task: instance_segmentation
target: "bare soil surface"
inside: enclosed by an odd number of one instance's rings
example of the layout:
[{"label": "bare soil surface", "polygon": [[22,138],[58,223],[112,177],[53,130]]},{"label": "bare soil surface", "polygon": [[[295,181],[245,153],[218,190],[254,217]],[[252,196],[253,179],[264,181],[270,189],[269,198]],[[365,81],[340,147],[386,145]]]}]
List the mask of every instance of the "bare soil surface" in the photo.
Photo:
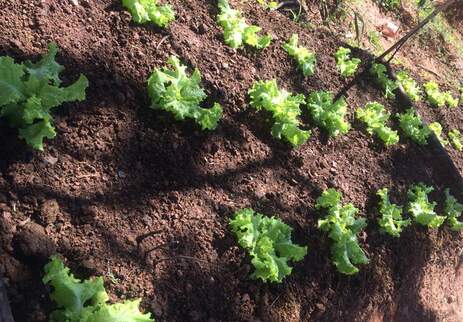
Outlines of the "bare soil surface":
[{"label": "bare soil surface", "polygon": [[[243,11],[249,22],[257,24],[276,38],[270,47],[260,52],[248,49],[232,50],[223,44],[221,31],[215,22],[216,10],[215,1],[177,0],[168,1],[176,8],[178,19],[167,29],[134,25],[118,1],[54,1],[0,1],[0,55],[9,55],[18,60],[37,58],[51,40],[57,42],[61,50],[57,60],[66,67],[65,80],[72,81],[81,73],[87,74],[91,84],[85,102],[66,105],[56,111],[57,139],[47,142],[44,153],[30,152],[18,138],[15,131],[0,122],[0,274],[4,276],[16,321],[46,321],[52,306],[48,298],[48,290],[41,282],[43,264],[51,253],[59,252],[78,277],[103,275],[112,300],[143,297],[142,306],[159,321],[448,321],[462,321],[463,281],[460,253],[463,249],[462,235],[445,228],[432,231],[414,225],[397,240],[381,234],[377,230],[374,191],[385,186],[391,187],[393,200],[404,203],[407,186],[420,181],[436,187],[433,199],[442,201],[442,190],[448,186],[462,202],[459,175],[446,165],[446,156],[429,147],[419,147],[407,140],[387,150],[356,123],[348,135],[331,139],[317,129],[306,144],[295,151],[270,136],[270,115],[254,111],[248,104],[247,91],[255,80],[276,78],[280,86],[294,92],[308,93],[313,90],[326,89],[336,92],[347,83],[337,75],[333,54],[342,42],[323,28],[306,29],[279,12],[268,13],[252,2],[231,2]],[[281,284],[266,284],[249,279],[250,261],[228,229],[228,220],[240,207],[249,207],[266,214],[275,214],[294,228],[295,242],[309,246],[309,253],[303,261],[294,265],[294,273]],[[183,62],[200,69],[209,99],[206,105],[218,100],[224,107],[224,117],[216,131],[202,132],[191,122],[177,122],[169,115],[150,110],[146,90],[146,80],[154,68],[163,66],[170,54],[177,54]],[[320,215],[314,208],[315,200],[327,186],[343,191],[346,202],[353,202],[370,221],[361,241],[371,260],[356,276],[346,277],[338,273],[330,262],[329,239],[316,228]],[[318,71],[314,77],[304,79],[280,46],[294,32],[298,33],[302,43],[318,53]],[[349,121],[353,120],[353,110],[372,100],[382,102],[393,114],[409,107],[385,101],[371,79],[365,79],[348,93]],[[461,107],[451,110],[442,109],[423,114],[431,119],[438,116],[452,124],[462,124]],[[461,172],[463,167],[462,155],[451,150],[451,155]],[[313,125],[306,112],[302,118],[308,128]]]}]

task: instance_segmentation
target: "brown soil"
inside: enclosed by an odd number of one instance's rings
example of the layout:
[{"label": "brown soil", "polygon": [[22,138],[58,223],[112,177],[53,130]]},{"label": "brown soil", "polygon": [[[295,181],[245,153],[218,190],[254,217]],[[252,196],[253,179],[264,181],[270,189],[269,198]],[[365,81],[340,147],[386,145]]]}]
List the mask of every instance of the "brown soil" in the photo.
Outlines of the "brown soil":
[{"label": "brown soil", "polygon": [[[45,321],[52,306],[48,299],[48,289],[41,284],[42,268],[51,252],[59,252],[78,276],[104,275],[112,300],[143,297],[143,308],[153,313],[157,321],[426,321],[462,321],[462,281],[459,255],[463,248],[461,234],[452,232],[446,227],[434,232],[414,225],[397,241],[377,232],[374,191],[383,186],[393,187],[393,197],[403,203],[407,186],[420,180],[437,188],[433,198],[438,198],[447,186],[460,197],[459,175],[446,166],[445,156],[429,148],[421,148],[407,141],[387,150],[356,125],[348,135],[330,140],[317,130],[307,144],[295,151],[271,137],[269,116],[250,109],[246,93],[254,80],[276,78],[281,86],[291,91],[307,93],[316,89],[338,90],[346,83],[337,76],[332,54],[340,44],[338,39],[322,29],[308,31],[278,12],[266,13],[251,2],[240,6],[250,22],[259,24],[277,39],[261,53],[246,49],[234,51],[223,44],[220,31],[215,22],[215,1],[170,1],[177,10],[178,19],[166,30],[145,26],[136,26],[117,1],[81,1],[77,7],[70,1],[14,1],[0,1],[0,55],[12,55],[18,60],[37,57],[50,41],[56,41],[61,49],[58,60],[66,66],[65,78],[70,82],[81,72],[89,77],[91,85],[85,102],[65,105],[56,112],[58,137],[47,144],[44,153],[30,152],[2,122],[0,132],[3,142],[0,148],[0,274],[4,276],[16,321]],[[249,259],[238,246],[227,225],[234,211],[246,206],[267,214],[275,214],[293,227],[296,243],[309,245],[309,253],[303,262],[294,265],[294,273],[280,285],[264,284],[247,278],[251,269]],[[176,123],[171,116],[149,110],[145,82],[153,68],[163,66],[170,54],[176,54],[186,63],[199,68],[211,102],[217,100],[224,106],[224,117],[216,131],[202,132],[191,122]],[[326,187],[336,187],[368,217],[370,223],[361,241],[371,260],[357,276],[345,277],[336,272],[329,260],[329,239],[315,227],[320,215],[313,208],[315,199]],[[305,81],[281,49],[281,43],[296,31],[304,44],[317,52],[319,65],[317,75]],[[371,79],[366,79],[348,93],[351,121],[354,108],[372,100],[382,101],[393,113],[403,110],[404,106],[386,103]],[[463,117],[460,109],[442,111],[444,119],[458,123]],[[463,163],[461,156],[452,151],[452,157],[462,171]],[[309,116],[303,115],[304,123],[311,124]]]}]

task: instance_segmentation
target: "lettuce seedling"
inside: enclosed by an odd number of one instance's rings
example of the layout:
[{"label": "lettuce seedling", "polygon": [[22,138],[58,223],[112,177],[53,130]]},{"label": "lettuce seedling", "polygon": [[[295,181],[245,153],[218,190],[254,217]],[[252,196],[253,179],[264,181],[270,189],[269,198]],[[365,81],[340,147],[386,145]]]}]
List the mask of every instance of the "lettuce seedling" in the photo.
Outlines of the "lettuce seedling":
[{"label": "lettuce seedling", "polygon": [[219,0],[218,4],[219,12],[217,19],[218,24],[223,28],[224,34],[224,40],[226,44],[233,48],[237,48],[241,47],[245,44],[260,49],[266,48],[270,43],[272,39],[271,35],[260,36],[256,35],[261,31],[260,27],[253,25],[248,25],[242,16],[240,11],[231,8],[227,0]]},{"label": "lettuce seedling", "polygon": [[164,28],[168,26],[168,24],[175,20],[175,13],[171,5],[168,4],[164,5],[158,5],[156,0],[122,0],[123,6],[128,9],[132,16],[134,22],[141,24],[145,23],[150,22],[160,27]]},{"label": "lettuce seedling", "polygon": [[305,98],[303,94],[293,95],[285,90],[279,90],[276,80],[260,81],[254,83],[253,87],[248,91],[251,99],[250,104],[258,110],[264,109],[273,114],[274,124],[271,131],[273,136],[279,139],[283,138],[287,140],[292,146],[296,147],[306,142],[312,132],[303,130],[299,128],[300,124],[298,117],[301,114],[300,105],[304,103]]},{"label": "lettuce seedling", "polygon": [[451,229],[455,231],[459,231],[463,229],[463,223],[456,218],[460,217],[463,211],[463,205],[459,203],[455,197],[450,194],[450,190],[447,188],[445,192],[446,199],[444,205],[444,213],[447,218],[447,222],[449,223]]},{"label": "lettuce seedling", "polygon": [[380,199],[379,206],[379,212],[381,216],[378,220],[379,225],[382,231],[394,237],[399,237],[404,228],[405,228],[411,224],[411,219],[403,219],[402,214],[403,211],[401,206],[399,206],[390,202],[387,187],[382,189],[378,190],[377,195]]},{"label": "lettuce seedling", "polygon": [[315,53],[311,52],[306,48],[298,45],[298,34],[293,34],[288,42],[283,44],[283,48],[289,55],[295,59],[299,67],[302,71],[304,76],[311,76],[315,73],[316,63],[317,63]]},{"label": "lettuce seedling", "polygon": [[430,81],[424,84],[425,92],[427,96],[428,102],[432,105],[436,107],[442,107],[446,105],[450,107],[454,108],[458,106],[458,99],[455,99],[450,91],[441,92],[437,83],[433,81]]},{"label": "lettuce seedling", "polygon": [[85,100],[85,91],[88,86],[88,80],[84,75],[80,75],[79,79],[74,83],[66,87],[61,87],[61,82],[59,75],[65,68],[56,62],[55,58],[58,50],[56,44],[52,43],[48,46],[48,53],[37,63],[26,62],[18,65],[11,57],[0,57],[0,117],[4,117],[11,127],[19,128],[19,137],[34,149],[43,150],[43,142],[45,138],[51,139],[55,137],[56,133],[51,112],[52,109],[66,102]]},{"label": "lettuce seedling", "polygon": [[50,322],[155,322],[150,318],[150,314],[142,314],[139,310],[139,306],[140,300],[126,301],[122,303],[112,304],[108,304],[109,297],[105,290],[102,277],[82,281],[76,278],[57,256],[52,256],[49,263],[45,265],[44,269],[46,274],[43,278],[43,282],[52,286],[54,291],[50,294],[50,298],[55,302],[57,309],[51,313]]},{"label": "lettuce seedling", "polygon": [[260,5],[266,9],[268,9],[272,10],[278,7],[278,3],[277,1],[261,0],[257,0],[257,1]]},{"label": "lettuce seedling", "polygon": [[420,117],[416,113],[414,109],[410,108],[405,113],[401,114],[396,114],[399,119],[399,123],[400,127],[406,136],[412,139],[416,143],[420,145],[426,145],[428,137],[430,136],[432,132],[428,126],[424,125]]},{"label": "lettuce seedling", "polygon": [[402,87],[404,91],[412,101],[417,102],[421,100],[421,91],[418,85],[415,80],[408,75],[405,71],[400,71],[396,73],[397,81],[397,85],[403,86]]},{"label": "lettuce seedling", "polygon": [[307,253],[307,247],[302,247],[295,244],[291,241],[292,228],[284,223],[278,218],[264,216],[255,212],[252,209],[246,208],[239,211],[235,214],[234,218],[230,220],[230,227],[237,237],[239,245],[249,252],[254,269],[251,278],[260,279],[265,282],[269,281],[281,283],[283,279],[291,274],[293,268],[288,265],[289,260],[296,262],[301,261]]},{"label": "lettuce seedling", "polygon": [[456,150],[461,151],[463,150],[463,145],[461,141],[461,136],[460,131],[456,129],[451,129],[448,134],[450,141]]},{"label": "lettuce seedling", "polygon": [[385,65],[377,63],[373,63],[372,67],[370,68],[370,72],[375,78],[377,83],[381,86],[384,91],[384,94],[386,98],[391,99],[395,98],[395,91],[398,87],[397,83],[389,78],[387,75],[387,69]]},{"label": "lettuce seedling", "polygon": [[347,48],[343,47],[339,47],[339,48],[335,54],[336,63],[337,67],[340,72],[342,77],[346,78],[351,76],[354,75],[357,70],[359,65],[361,62],[361,60],[357,58],[350,58],[351,50]]},{"label": "lettuce seedling", "polygon": [[366,227],[366,218],[354,218],[359,210],[350,203],[343,206],[341,203],[341,193],[331,188],[324,191],[320,197],[316,201],[316,209],[326,209],[327,213],[324,219],[320,219],[318,222],[319,229],[325,232],[329,232],[329,237],[332,241],[331,252],[332,256],[332,260],[339,272],[349,275],[355,274],[360,270],[354,265],[367,264],[369,261],[365,253],[358,243],[357,235]]},{"label": "lettuce seedling", "polygon": [[436,202],[429,202],[428,197],[428,193],[432,192],[435,188],[427,186],[422,183],[414,185],[408,190],[408,211],[414,220],[416,222],[421,225],[426,226],[430,228],[437,228],[442,225],[446,217],[437,215],[434,209],[436,205]]},{"label": "lettuce seedling", "polygon": [[449,142],[442,137],[442,127],[440,123],[436,122],[433,122],[428,125],[428,126],[431,131],[435,134],[440,143],[444,146],[448,144]]},{"label": "lettuce seedling", "polygon": [[327,131],[330,136],[334,137],[340,134],[346,134],[350,129],[350,124],[345,121],[344,118],[347,112],[347,104],[343,98],[341,98],[335,102],[333,102],[333,97],[332,93],[325,91],[317,91],[310,94],[307,101],[307,105],[312,117],[316,124]]},{"label": "lettuce seedling", "polygon": [[389,119],[390,115],[385,109],[383,105],[377,102],[370,102],[366,104],[365,109],[359,108],[356,111],[356,118],[365,123],[369,134],[376,134],[385,145],[388,146],[395,144],[399,142],[399,137],[397,132],[388,127],[386,124]]},{"label": "lettuce seedling", "polygon": [[171,56],[168,61],[172,68],[172,70],[165,67],[154,71],[148,80],[148,93],[152,103],[150,108],[164,110],[172,114],[178,120],[183,120],[186,118],[190,118],[200,125],[203,130],[207,129],[210,130],[215,129],[222,115],[223,110],[219,103],[215,103],[211,109],[202,108],[198,105],[208,96],[200,86],[201,78],[200,72],[196,68],[190,78],[186,72],[187,67],[181,64],[177,57]]}]

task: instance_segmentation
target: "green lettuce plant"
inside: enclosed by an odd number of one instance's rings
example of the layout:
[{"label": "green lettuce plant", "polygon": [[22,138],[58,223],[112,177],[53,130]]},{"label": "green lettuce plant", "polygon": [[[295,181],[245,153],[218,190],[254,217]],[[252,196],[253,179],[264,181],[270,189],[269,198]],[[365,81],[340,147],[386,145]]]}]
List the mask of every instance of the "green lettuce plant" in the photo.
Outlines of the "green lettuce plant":
[{"label": "green lettuce plant", "polygon": [[245,44],[260,49],[266,48],[270,43],[272,39],[271,35],[259,36],[257,35],[261,30],[261,28],[257,26],[247,24],[240,11],[231,8],[229,4],[228,0],[218,0],[219,15],[217,17],[218,24],[223,28],[224,34],[224,40],[227,45],[233,48],[240,48]]},{"label": "green lettuce plant", "polygon": [[283,44],[283,48],[289,55],[295,59],[299,67],[302,71],[304,76],[310,76],[314,75],[317,61],[314,53],[310,51],[306,48],[298,45],[298,34],[293,34],[288,42]]},{"label": "green lettuce plant", "polygon": [[155,322],[150,318],[150,314],[142,314],[139,309],[140,300],[127,300],[121,303],[112,304],[108,304],[109,297],[105,290],[102,277],[95,278],[82,281],[76,278],[57,256],[52,256],[49,263],[45,265],[45,275],[42,281],[54,289],[50,296],[57,308],[51,313],[50,322]]},{"label": "green lettuce plant", "polygon": [[295,244],[291,241],[292,228],[284,223],[279,218],[267,217],[248,208],[239,210],[230,221],[230,227],[237,237],[239,245],[249,252],[254,269],[251,278],[260,279],[265,282],[269,281],[281,283],[283,279],[291,274],[293,268],[288,265],[288,261],[301,261],[307,253],[307,247],[302,247]]},{"label": "green lettuce plant", "polygon": [[271,131],[273,136],[279,139],[285,138],[292,146],[296,147],[306,142],[312,132],[303,130],[299,128],[300,124],[298,117],[301,114],[300,105],[304,103],[305,98],[303,94],[293,95],[285,90],[278,89],[276,80],[271,80],[267,81],[257,81],[249,91],[251,105],[258,110],[263,109],[273,114],[274,124]]},{"label": "green lettuce plant", "polygon": [[122,0],[123,5],[131,14],[134,22],[142,24],[145,23],[150,22],[160,27],[164,28],[168,26],[171,22],[175,20],[175,13],[171,5],[168,4],[164,5],[158,5],[157,0]]},{"label": "green lettuce plant", "polygon": [[316,201],[316,208],[326,210],[326,216],[318,221],[318,226],[321,231],[328,232],[329,237],[332,241],[331,250],[332,260],[339,272],[349,275],[355,274],[360,270],[354,265],[367,264],[369,261],[365,253],[358,243],[357,235],[366,227],[366,218],[355,218],[358,211],[351,203],[344,205],[341,204],[341,193],[331,188],[324,191],[320,197]]},{"label": "green lettuce plant", "polygon": [[48,52],[38,63],[27,62],[19,64],[14,62],[13,58],[6,56],[0,58],[0,116],[6,120],[11,127],[18,128],[19,137],[25,140],[28,145],[37,150],[43,150],[43,142],[45,138],[52,139],[57,135],[53,123],[52,109],[61,105],[66,102],[85,100],[85,91],[88,86],[88,80],[84,75],[80,75],[79,80],[66,87],[62,87],[59,75],[65,68],[56,62],[55,58],[58,51],[56,44],[52,43],[48,47]]},{"label": "green lettuce plant", "polygon": [[427,186],[422,183],[417,184],[412,186],[408,191],[408,211],[412,217],[414,221],[421,225],[426,226],[430,228],[437,228],[442,225],[446,218],[445,216],[437,215],[434,209],[436,205],[436,202],[430,202],[427,195],[435,189],[433,187]]},{"label": "green lettuce plant", "polygon": [[428,102],[432,105],[438,107],[442,107],[446,105],[450,107],[454,108],[458,106],[458,99],[455,99],[450,91],[445,92],[441,92],[437,83],[433,81],[430,81],[424,84],[425,94],[426,92]]},{"label": "green lettuce plant", "polygon": [[361,60],[357,58],[350,58],[351,52],[351,50],[347,48],[343,47],[339,47],[339,48],[335,54],[335,58],[337,67],[342,77],[346,78],[354,75],[357,70],[359,65],[361,62]]},{"label": "green lettuce plant", "polygon": [[456,218],[460,217],[463,211],[463,205],[459,203],[455,197],[450,194],[450,190],[447,188],[445,191],[445,195],[446,197],[444,205],[444,213],[447,218],[447,221],[451,229],[455,231],[459,231],[463,229],[463,223]]},{"label": "green lettuce plant", "polygon": [[418,85],[414,79],[409,76],[407,72],[403,71],[399,71],[396,75],[397,79],[397,84],[402,86],[402,87],[404,91],[412,101],[417,102],[421,100],[421,93],[422,93]]},{"label": "green lettuce plant", "polygon": [[387,69],[385,65],[377,63],[373,63],[370,69],[370,73],[375,77],[376,81],[382,88],[384,92],[384,96],[389,99],[394,99],[395,97],[395,91],[398,87],[397,83],[389,78],[387,75]]},{"label": "green lettuce plant", "polygon": [[365,108],[358,108],[356,111],[356,118],[362,122],[366,124],[367,132],[370,134],[376,134],[385,145],[388,146],[395,144],[399,142],[399,138],[398,133],[387,126],[390,115],[385,109],[383,105],[377,102],[370,102],[366,104]]},{"label": "green lettuce plant", "polygon": [[211,130],[216,128],[223,112],[222,107],[216,102],[213,107],[208,109],[200,107],[201,102],[208,96],[200,86],[201,78],[200,71],[196,68],[190,77],[186,72],[187,67],[181,64],[177,57],[171,56],[168,61],[172,69],[165,68],[155,70],[148,80],[148,93],[152,103],[151,108],[157,110],[157,109],[164,110],[172,114],[178,120],[183,120],[186,118],[191,118],[204,130]]},{"label": "green lettuce plant", "polygon": [[459,151],[462,151],[463,149],[463,145],[461,141],[462,140],[461,137],[460,131],[456,129],[451,129],[448,134],[450,141],[455,149]]},{"label": "green lettuce plant", "polygon": [[416,143],[420,145],[425,145],[428,143],[428,139],[432,132],[428,126],[424,125],[420,117],[416,113],[414,109],[410,108],[405,113],[401,114],[396,114],[399,120],[399,124],[406,137],[410,138]]},{"label": "green lettuce plant", "polygon": [[440,123],[436,122],[431,122],[433,123],[428,124],[428,128],[435,134],[439,141],[443,146],[447,145],[449,142],[442,137],[442,127]]},{"label": "green lettuce plant", "polygon": [[343,98],[341,98],[335,102],[333,102],[333,97],[332,93],[325,91],[317,91],[310,94],[307,101],[307,105],[313,119],[318,126],[326,130],[330,136],[334,137],[341,134],[346,134],[350,128],[350,124],[344,120],[347,112],[347,104]]},{"label": "green lettuce plant", "polygon": [[402,207],[397,205],[390,202],[387,188],[383,188],[377,191],[377,195],[380,199],[379,206],[379,212],[381,216],[378,220],[379,225],[382,231],[394,237],[399,237],[404,228],[405,228],[411,224],[411,219],[403,219],[402,214],[403,212]]}]

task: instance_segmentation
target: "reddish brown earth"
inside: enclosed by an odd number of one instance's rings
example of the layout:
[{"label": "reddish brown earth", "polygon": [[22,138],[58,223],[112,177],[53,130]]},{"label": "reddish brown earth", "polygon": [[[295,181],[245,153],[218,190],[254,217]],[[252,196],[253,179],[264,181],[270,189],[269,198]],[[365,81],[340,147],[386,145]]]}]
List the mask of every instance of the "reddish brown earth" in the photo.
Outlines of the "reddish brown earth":
[{"label": "reddish brown earth", "polygon": [[[340,44],[336,38],[322,29],[309,31],[277,12],[267,13],[251,2],[240,6],[250,22],[259,24],[277,39],[261,53],[247,49],[234,51],[223,44],[220,30],[215,23],[216,9],[213,1],[170,1],[177,10],[178,19],[166,30],[133,24],[129,14],[122,9],[118,1],[81,1],[77,7],[70,1],[15,1],[0,1],[0,55],[12,55],[17,60],[39,57],[49,41],[56,41],[61,49],[58,59],[66,67],[65,80],[72,81],[81,72],[90,78],[87,100],[78,104],[67,104],[56,111],[58,138],[47,143],[44,153],[31,152],[16,137],[15,131],[0,122],[0,273],[4,276],[16,321],[45,321],[52,306],[48,299],[48,290],[41,282],[43,264],[51,253],[59,252],[79,278],[103,274],[112,300],[143,297],[142,308],[153,313],[157,321],[415,321],[461,321],[462,283],[460,256],[463,246],[460,233],[452,232],[446,227],[434,232],[415,225],[396,240],[380,234],[377,230],[374,191],[383,186],[392,187],[394,201],[404,202],[407,186],[420,180],[437,188],[432,197],[441,202],[442,189],[449,187],[461,199],[460,175],[447,166],[445,154],[430,147],[418,147],[408,141],[387,149],[370,137],[356,123],[348,135],[328,140],[317,128],[309,142],[296,151],[271,137],[269,115],[256,112],[248,106],[247,91],[255,80],[276,78],[281,86],[295,92],[307,93],[316,89],[327,89],[336,92],[346,83],[337,76],[332,54]],[[249,260],[228,229],[228,221],[235,211],[246,206],[267,214],[275,214],[293,227],[296,243],[309,245],[309,253],[303,261],[294,265],[294,273],[281,284],[265,284],[247,278],[251,268]],[[191,122],[176,123],[171,116],[148,109],[145,81],[154,67],[162,67],[170,54],[177,54],[187,65],[199,67],[211,102],[218,101],[224,106],[224,117],[216,131],[202,132]],[[371,260],[357,276],[347,277],[336,272],[329,259],[329,239],[315,227],[320,214],[314,209],[314,199],[327,187],[336,187],[367,216],[370,223],[361,241]],[[303,43],[318,53],[318,74],[307,80],[300,76],[293,63],[281,49],[281,42],[297,31]],[[366,79],[348,92],[349,118],[352,122],[354,108],[374,99],[384,103],[391,112],[402,111],[406,106],[386,102],[371,79]],[[458,124],[463,118],[460,108],[427,113]],[[463,166],[461,155],[452,150],[451,154],[461,172]],[[305,112],[304,123],[310,126],[311,120]]]}]

